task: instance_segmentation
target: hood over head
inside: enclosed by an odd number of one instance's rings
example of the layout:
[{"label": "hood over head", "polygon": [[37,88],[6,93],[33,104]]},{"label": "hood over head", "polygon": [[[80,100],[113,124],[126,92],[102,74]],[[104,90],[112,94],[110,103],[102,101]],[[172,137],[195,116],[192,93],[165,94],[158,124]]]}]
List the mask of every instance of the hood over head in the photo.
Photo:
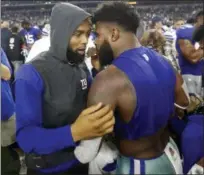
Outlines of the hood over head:
[{"label": "hood over head", "polygon": [[51,15],[51,24],[50,22],[51,28],[50,39],[51,45],[49,50],[56,59],[63,61],[67,61],[67,56],[66,56],[68,45],[73,33],[84,20],[91,16],[91,15],[82,9],[76,6],[69,3],[58,3],[53,7]]}]

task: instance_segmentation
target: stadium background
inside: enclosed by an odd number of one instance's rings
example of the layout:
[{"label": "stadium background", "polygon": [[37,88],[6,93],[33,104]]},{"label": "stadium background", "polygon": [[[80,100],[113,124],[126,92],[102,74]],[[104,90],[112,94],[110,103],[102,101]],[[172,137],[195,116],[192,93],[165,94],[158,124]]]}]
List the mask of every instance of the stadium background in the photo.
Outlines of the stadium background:
[{"label": "stadium background", "polygon": [[[143,21],[144,21],[147,27],[150,22],[154,16],[159,16],[163,19],[163,23],[166,25],[171,26],[176,18],[181,18],[188,19],[194,15],[198,10],[203,8],[203,4],[201,0],[167,0],[169,1],[163,0],[142,0],[134,1],[122,0],[128,2],[134,5],[137,9]],[[9,21],[11,25],[15,23],[16,24],[20,24],[24,20],[30,21],[33,25],[42,26],[46,23],[49,23],[49,19],[52,8],[56,2],[63,2],[57,0],[53,1],[49,1],[45,0],[37,1],[34,0],[30,1],[15,1],[12,0],[8,1],[1,1],[1,19]],[[90,12],[93,12],[94,10],[100,2],[109,1],[107,0],[71,0],[68,1],[81,7],[85,9]]]}]

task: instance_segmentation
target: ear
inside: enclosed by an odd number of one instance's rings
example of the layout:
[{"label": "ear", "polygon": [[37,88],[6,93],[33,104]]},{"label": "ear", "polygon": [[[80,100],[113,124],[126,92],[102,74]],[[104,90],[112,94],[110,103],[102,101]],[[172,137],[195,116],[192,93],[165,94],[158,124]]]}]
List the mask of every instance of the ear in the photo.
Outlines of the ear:
[{"label": "ear", "polygon": [[113,28],[112,31],[111,40],[112,42],[116,42],[119,38],[120,36],[120,32],[117,28]]}]

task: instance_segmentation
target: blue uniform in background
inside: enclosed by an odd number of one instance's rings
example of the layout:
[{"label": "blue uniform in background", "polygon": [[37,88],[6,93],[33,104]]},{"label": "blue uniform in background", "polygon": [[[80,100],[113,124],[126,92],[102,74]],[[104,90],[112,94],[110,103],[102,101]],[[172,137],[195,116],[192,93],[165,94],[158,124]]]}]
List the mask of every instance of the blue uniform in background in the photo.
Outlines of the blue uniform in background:
[{"label": "blue uniform in background", "polygon": [[38,36],[41,35],[41,30],[36,28],[31,27],[29,30],[23,29],[20,31],[20,35],[24,37],[27,45],[31,45],[34,44],[35,41],[38,40]]},{"label": "blue uniform in background", "polygon": [[177,34],[176,47],[178,54],[179,65],[181,69],[181,73],[185,82],[186,82],[188,89],[189,93],[195,94],[196,95],[201,96],[201,78],[204,65],[204,61],[199,61],[198,63],[194,64],[190,63],[184,56],[181,50],[178,42],[180,41],[178,40],[188,40],[193,44],[191,45],[195,45],[195,41],[192,40],[193,33],[195,29],[195,27],[191,25],[187,24],[177,30]]},{"label": "blue uniform in background", "polygon": [[181,70],[181,74],[185,74],[200,75],[201,73],[201,62],[199,62],[196,64],[192,64],[188,61],[187,60],[183,55],[181,51],[180,47],[178,43],[178,40],[182,39],[185,40],[189,40],[194,46],[195,42],[192,39],[193,33],[195,29],[196,28],[190,25],[186,25],[177,30],[177,34],[176,47],[178,54],[179,63]]},{"label": "blue uniform in background", "polygon": [[188,123],[184,130],[182,134],[181,142],[182,146],[182,152],[184,160],[184,174],[187,174],[194,164],[196,164],[200,159],[204,157],[204,137],[203,139],[204,133],[204,116],[202,115],[193,115],[189,117]]}]

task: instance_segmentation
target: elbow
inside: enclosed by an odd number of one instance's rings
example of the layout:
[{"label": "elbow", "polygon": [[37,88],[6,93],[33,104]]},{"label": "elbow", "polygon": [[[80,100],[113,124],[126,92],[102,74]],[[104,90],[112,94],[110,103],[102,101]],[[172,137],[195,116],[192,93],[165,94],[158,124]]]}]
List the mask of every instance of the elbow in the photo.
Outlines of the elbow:
[{"label": "elbow", "polygon": [[[34,145],[32,145],[33,142],[31,141],[29,141],[31,140],[26,138],[29,138],[25,136],[29,134],[24,132],[27,132],[23,129],[18,131],[16,133],[16,140],[19,146],[25,153],[29,153],[32,152]],[[31,138],[33,137],[28,137]]]}]

